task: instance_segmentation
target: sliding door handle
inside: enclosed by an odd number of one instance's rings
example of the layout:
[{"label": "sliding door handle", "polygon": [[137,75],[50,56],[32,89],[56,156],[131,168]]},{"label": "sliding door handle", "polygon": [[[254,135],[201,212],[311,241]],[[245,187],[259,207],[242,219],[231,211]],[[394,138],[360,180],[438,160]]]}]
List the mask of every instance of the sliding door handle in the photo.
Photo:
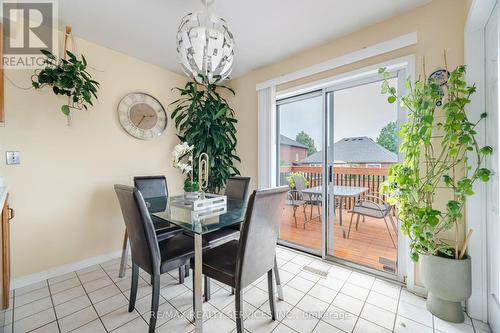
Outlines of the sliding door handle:
[{"label": "sliding door handle", "polygon": [[15,212],[13,208],[8,208],[9,216],[8,215],[8,220],[12,220],[15,216]]}]

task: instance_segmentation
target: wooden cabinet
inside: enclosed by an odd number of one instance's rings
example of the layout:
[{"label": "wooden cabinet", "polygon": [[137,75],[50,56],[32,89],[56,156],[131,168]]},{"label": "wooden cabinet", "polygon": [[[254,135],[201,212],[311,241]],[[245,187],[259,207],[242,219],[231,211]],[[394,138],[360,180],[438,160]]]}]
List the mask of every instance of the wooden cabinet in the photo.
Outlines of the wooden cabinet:
[{"label": "wooden cabinet", "polygon": [[7,193],[7,197],[4,204],[2,209],[0,234],[1,244],[0,249],[1,253],[0,254],[2,266],[2,273],[0,276],[1,280],[0,282],[1,290],[2,310],[9,307],[10,278],[10,231],[9,222],[13,217],[14,214],[12,209],[9,206],[9,198]]}]

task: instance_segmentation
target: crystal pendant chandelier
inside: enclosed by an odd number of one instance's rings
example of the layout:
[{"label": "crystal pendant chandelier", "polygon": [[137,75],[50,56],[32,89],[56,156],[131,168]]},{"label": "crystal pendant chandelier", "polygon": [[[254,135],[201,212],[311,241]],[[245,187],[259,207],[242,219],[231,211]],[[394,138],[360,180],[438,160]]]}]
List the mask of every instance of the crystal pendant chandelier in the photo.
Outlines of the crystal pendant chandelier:
[{"label": "crystal pendant chandelier", "polygon": [[191,13],[187,14],[182,20],[179,26],[177,34],[177,51],[180,63],[185,73],[192,78],[201,83],[204,77],[210,83],[221,81],[228,77],[232,70],[234,51],[234,41],[232,33],[228,29],[226,21],[210,12],[209,7],[215,0],[201,0],[205,7],[204,12]]}]

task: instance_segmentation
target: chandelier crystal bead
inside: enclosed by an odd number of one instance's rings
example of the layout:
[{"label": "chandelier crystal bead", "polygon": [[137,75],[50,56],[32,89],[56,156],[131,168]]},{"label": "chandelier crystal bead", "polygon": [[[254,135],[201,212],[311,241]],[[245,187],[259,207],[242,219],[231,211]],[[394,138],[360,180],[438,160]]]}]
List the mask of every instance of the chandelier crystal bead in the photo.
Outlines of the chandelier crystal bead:
[{"label": "chandelier crystal bead", "polygon": [[185,73],[192,78],[201,83],[205,77],[209,84],[224,80],[229,76],[232,70],[234,54],[234,39],[232,34],[229,30],[225,20],[216,16],[209,11],[208,5],[205,1],[205,11],[187,14],[181,21],[177,34],[177,50],[179,61]]}]

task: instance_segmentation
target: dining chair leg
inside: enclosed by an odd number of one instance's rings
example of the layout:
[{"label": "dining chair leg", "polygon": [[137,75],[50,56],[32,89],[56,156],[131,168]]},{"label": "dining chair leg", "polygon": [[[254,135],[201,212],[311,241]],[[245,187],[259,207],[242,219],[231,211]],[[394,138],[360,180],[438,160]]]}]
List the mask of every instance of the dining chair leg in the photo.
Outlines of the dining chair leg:
[{"label": "dining chair leg", "polygon": [[189,277],[190,271],[189,273],[190,268],[190,264],[187,264],[183,267],[185,267],[185,277]]},{"label": "dining chair leg", "polygon": [[307,217],[306,206],[304,203],[303,208],[304,220],[305,222],[307,221]]},{"label": "dining chair leg", "polygon": [[209,301],[211,297],[210,284],[210,278],[206,275],[204,275],[204,297],[206,302],[208,302]]},{"label": "dining chair leg", "polygon": [[347,236],[347,238],[349,238],[352,225],[354,214],[355,216],[355,213],[351,213],[351,217],[348,231]]},{"label": "dining chair leg", "polygon": [[185,273],[184,270],[184,266],[180,266],[178,269],[179,280],[179,284],[183,284],[184,282]]},{"label": "dining chair leg", "polygon": [[152,276],[151,281],[153,293],[152,294],[152,298],[151,309],[149,327],[149,333],[154,333],[155,330],[158,313],[159,302],[160,288],[160,276],[158,275],[156,276]]},{"label": "dining chair leg", "polygon": [[231,288],[231,295],[234,295],[235,293],[235,288]]},{"label": "dining chair leg", "polygon": [[391,232],[390,231],[388,223],[386,217],[384,216],[383,218],[388,232],[394,247],[396,248],[396,244],[394,240]]},{"label": "dining chair leg", "polygon": [[273,269],[275,277],[276,286],[278,295],[278,299],[283,301],[284,300],[284,296],[280,278],[278,266],[276,257],[275,255],[274,262],[274,267]]},{"label": "dining chair leg", "polygon": [[242,302],[242,292],[240,288],[236,286],[235,291],[235,313],[236,317],[237,333],[242,333],[244,332],[243,323]]},{"label": "dining chair leg", "polygon": [[270,306],[271,316],[273,321],[276,320],[276,310],[274,293],[273,276],[273,270],[270,270],[267,272],[268,286],[269,302]]},{"label": "dining chair leg", "polygon": [[119,271],[119,275],[118,276],[119,278],[123,278],[125,275],[126,265],[128,257],[128,235],[127,230],[125,230],[123,243],[122,248],[122,253]]},{"label": "dining chair leg", "polygon": [[138,287],[139,267],[135,264],[134,263],[132,267],[131,286],[128,312],[132,312],[134,310],[135,306]]}]

